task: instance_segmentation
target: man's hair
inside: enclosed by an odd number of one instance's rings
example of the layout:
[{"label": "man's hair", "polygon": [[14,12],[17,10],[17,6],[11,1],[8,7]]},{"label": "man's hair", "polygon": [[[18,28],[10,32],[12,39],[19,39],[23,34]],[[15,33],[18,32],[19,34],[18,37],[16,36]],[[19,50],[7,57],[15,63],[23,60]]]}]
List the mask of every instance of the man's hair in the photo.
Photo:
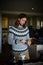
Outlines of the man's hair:
[{"label": "man's hair", "polygon": [[[18,19],[25,18],[27,18],[27,15],[23,13],[22,13],[20,14],[19,14],[17,19],[15,23],[15,27],[18,27],[19,26],[19,22]],[[27,22],[24,22],[26,23],[23,25],[24,29],[27,25]]]},{"label": "man's hair", "polygon": [[23,18],[27,18],[27,15],[23,13],[22,12],[19,16],[18,14],[18,18],[21,18],[19,19]]}]

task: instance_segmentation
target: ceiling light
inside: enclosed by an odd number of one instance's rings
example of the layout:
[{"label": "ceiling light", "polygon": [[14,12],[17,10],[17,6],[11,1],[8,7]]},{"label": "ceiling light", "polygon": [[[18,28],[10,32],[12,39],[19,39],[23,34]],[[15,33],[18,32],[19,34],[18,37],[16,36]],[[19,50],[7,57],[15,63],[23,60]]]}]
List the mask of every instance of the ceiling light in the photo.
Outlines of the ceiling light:
[{"label": "ceiling light", "polygon": [[31,9],[34,10],[34,8]]}]

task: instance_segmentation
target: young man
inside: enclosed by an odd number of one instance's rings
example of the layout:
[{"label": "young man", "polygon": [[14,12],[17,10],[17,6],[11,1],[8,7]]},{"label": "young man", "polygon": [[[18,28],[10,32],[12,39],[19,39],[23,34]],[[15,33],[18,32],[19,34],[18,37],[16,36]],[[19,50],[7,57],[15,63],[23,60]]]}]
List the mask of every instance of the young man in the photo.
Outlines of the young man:
[{"label": "young man", "polygon": [[16,21],[14,26],[10,26],[9,29],[8,39],[8,43],[12,45],[12,51],[14,55],[14,58],[16,58],[16,60],[29,60],[30,59],[28,46],[29,46],[31,45],[31,41],[29,35],[29,30],[26,24],[27,24],[27,16],[24,14],[20,14],[17,19],[17,21]]}]

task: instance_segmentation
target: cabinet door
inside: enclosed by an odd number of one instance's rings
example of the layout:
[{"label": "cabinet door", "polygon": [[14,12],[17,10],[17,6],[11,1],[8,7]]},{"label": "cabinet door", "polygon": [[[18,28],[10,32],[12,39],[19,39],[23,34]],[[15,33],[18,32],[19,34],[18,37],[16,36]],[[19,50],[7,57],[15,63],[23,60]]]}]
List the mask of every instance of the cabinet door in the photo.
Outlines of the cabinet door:
[{"label": "cabinet door", "polygon": [[2,21],[2,28],[8,28],[8,18],[3,18]]},{"label": "cabinet door", "polygon": [[7,42],[8,30],[8,18],[2,18],[2,32],[3,40],[3,44],[5,44],[6,40]]}]

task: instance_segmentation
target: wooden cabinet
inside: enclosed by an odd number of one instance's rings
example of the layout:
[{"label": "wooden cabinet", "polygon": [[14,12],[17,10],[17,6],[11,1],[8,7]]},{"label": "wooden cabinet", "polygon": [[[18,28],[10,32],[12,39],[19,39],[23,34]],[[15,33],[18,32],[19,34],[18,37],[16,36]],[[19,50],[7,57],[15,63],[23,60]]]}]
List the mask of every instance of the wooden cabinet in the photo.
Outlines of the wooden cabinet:
[{"label": "wooden cabinet", "polygon": [[2,34],[3,42],[4,44],[7,40],[8,34],[8,18],[4,18],[3,16],[2,21]]},{"label": "wooden cabinet", "polygon": [[8,28],[8,18],[2,18],[2,28]]}]

